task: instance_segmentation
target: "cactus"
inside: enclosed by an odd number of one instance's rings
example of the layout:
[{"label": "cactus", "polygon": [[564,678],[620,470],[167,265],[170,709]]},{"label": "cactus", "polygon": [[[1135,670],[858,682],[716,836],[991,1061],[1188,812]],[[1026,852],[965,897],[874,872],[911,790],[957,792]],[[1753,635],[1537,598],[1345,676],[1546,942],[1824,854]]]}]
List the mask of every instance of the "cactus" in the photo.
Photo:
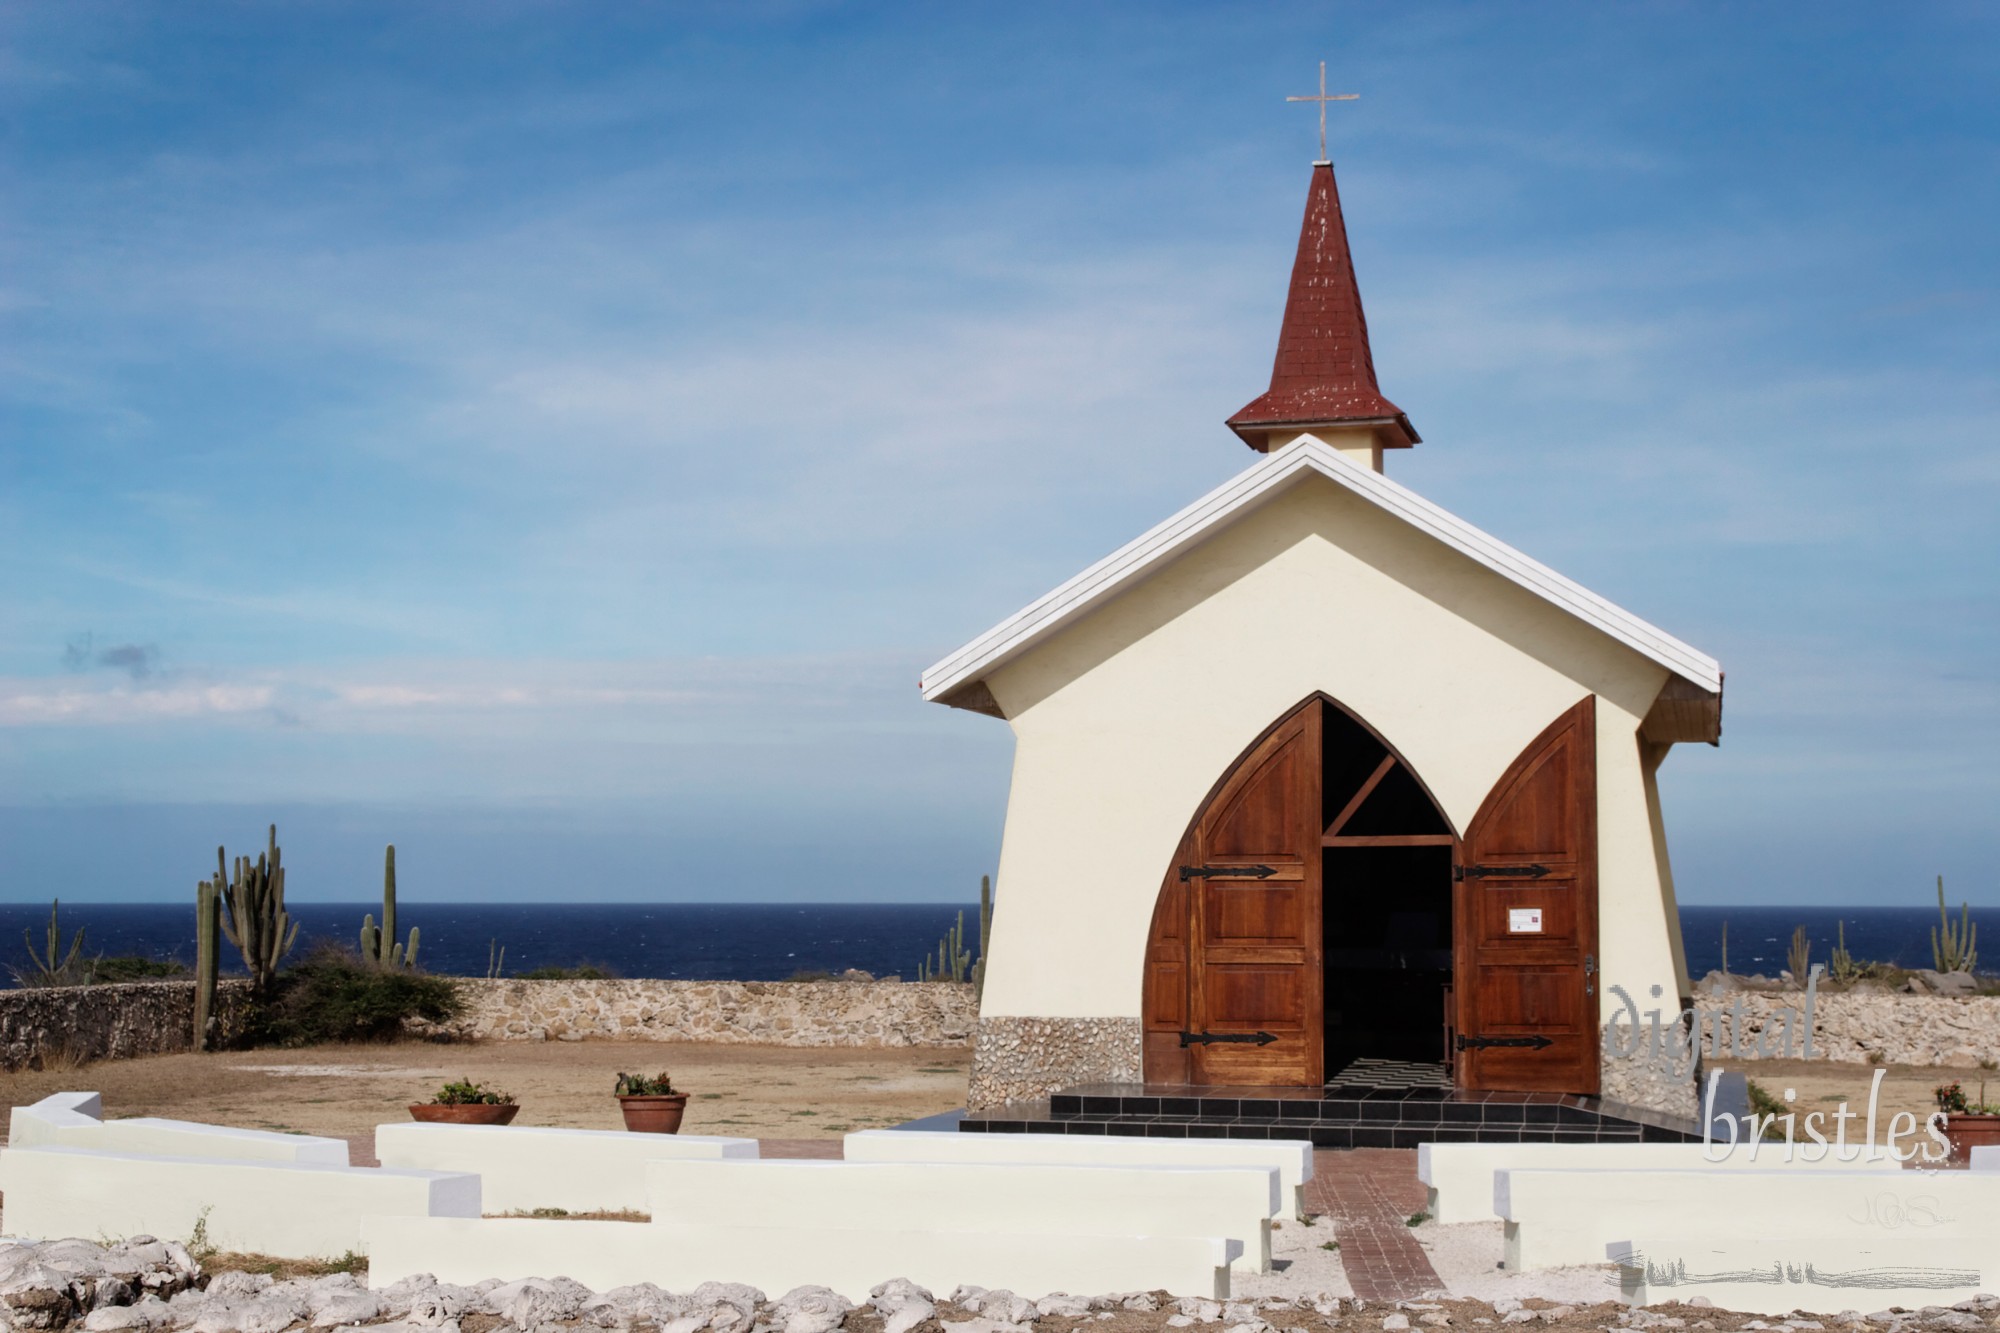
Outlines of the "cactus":
[{"label": "cactus", "polygon": [[284,876],[274,823],[270,826],[268,848],[253,865],[246,856],[236,857],[233,877],[228,875],[228,862],[223,848],[218,846],[218,871],[214,882],[226,910],[222,920],[222,931],[241,953],[257,994],[269,992],[280,962],[296,942],[300,926],[290,919],[284,904]]},{"label": "cactus", "polygon": [[406,944],[396,942],[397,911],[395,856],[394,844],[386,846],[385,860],[382,925],[378,928],[372,914],[366,915],[360,933],[360,950],[364,960],[379,965],[415,968],[419,945],[419,929],[412,927]]},{"label": "cactus", "polygon": [[1724,976],[1729,975],[1728,956],[1728,924],[1725,918],[1721,927],[1721,971]]},{"label": "cactus", "polygon": [[200,1052],[214,1047],[216,1015],[215,1002],[219,969],[221,888],[217,882],[203,880],[197,884],[197,918],[193,1049]]},{"label": "cactus", "polygon": [[1837,923],[1837,944],[1830,956],[1829,972],[1835,981],[1843,983],[1851,982],[1862,976],[1866,969],[1865,965],[1857,964],[1844,944],[1844,920]]},{"label": "cactus", "polygon": [[[966,982],[975,959],[964,947],[964,911],[957,913],[955,924],[939,942],[935,961],[928,957],[919,963],[918,978],[920,982],[948,980],[959,983]],[[982,942],[990,911],[985,905],[986,885],[982,881]]]},{"label": "cactus", "polygon": [[503,975],[505,952],[505,946],[499,946],[496,939],[489,939],[489,965],[485,975],[488,980],[498,979]]},{"label": "cactus", "polygon": [[986,969],[988,942],[991,932],[992,904],[991,876],[981,875],[978,954],[971,973],[976,1000],[982,998]]},{"label": "cactus", "polygon": [[1801,925],[1795,928],[1787,957],[1788,967],[1795,982],[1803,988],[1808,978],[1811,946],[1805,926]]},{"label": "cactus", "polygon": [[81,955],[86,930],[80,927],[72,938],[66,952],[62,947],[62,934],[59,922],[59,900],[53,900],[44,946],[38,950],[29,931],[24,930],[23,937],[28,955],[28,967],[11,969],[18,984],[24,987],[38,987],[88,984],[92,964]]},{"label": "cactus", "polygon": [[1931,938],[1935,968],[1940,972],[1963,971],[1971,974],[1976,964],[1976,925],[1969,923],[1969,906],[1962,903],[1961,919],[1955,928],[1948,915],[1941,874],[1937,878],[1938,905],[1940,914],[1940,927],[1932,929]]}]

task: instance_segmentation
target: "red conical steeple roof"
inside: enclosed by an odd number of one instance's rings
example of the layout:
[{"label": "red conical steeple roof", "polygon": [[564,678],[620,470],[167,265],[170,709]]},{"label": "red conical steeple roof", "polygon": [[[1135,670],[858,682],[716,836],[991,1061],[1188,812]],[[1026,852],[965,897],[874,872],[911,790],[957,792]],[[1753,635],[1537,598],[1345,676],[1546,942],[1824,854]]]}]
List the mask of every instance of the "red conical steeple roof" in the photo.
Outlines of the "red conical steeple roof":
[{"label": "red conical steeple roof", "polygon": [[1316,426],[1374,426],[1381,446],[1406,447],[1420,439],[1402,411],[1382,395],[1377,384],[1366,326],[1331,163],[1314,163],[1307,207],[1295,261],[1269,390],[1226,422],[1255,449],[1267,450],[1272,435],[1295,427],[1301,432]]}]

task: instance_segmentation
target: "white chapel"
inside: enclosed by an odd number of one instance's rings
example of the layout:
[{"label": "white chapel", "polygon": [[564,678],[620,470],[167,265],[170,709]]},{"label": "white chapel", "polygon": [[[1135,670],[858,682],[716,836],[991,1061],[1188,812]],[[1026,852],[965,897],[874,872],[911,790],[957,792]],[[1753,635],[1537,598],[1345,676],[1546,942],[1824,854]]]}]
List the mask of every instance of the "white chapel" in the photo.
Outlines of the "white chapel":
[{"label": "white chapel", "polygon": [[1609,985],[1674,1015],[1686,975],[1656,774],[1676,743],[1720,741],[1722,678],[1719,662],[1389,479],[1384,457],[1421,442],[1409,418],[1379,388],[1331,162],[1315,162],[1269,388],[1226,422],[1253,458],[1238,475],[940,660],[921,679],[924,699],[1005,720],[1016,742],[975,1058],[971,1108],[1042,1097],[1078,1084],[1308,1088],[1335,1082],[1359,1061],[1432,1069],[1448,1088],[1595,1095],[1679,1113],[1691,1098],[1605,1056],[1599,1030],[1615,1008]]}]

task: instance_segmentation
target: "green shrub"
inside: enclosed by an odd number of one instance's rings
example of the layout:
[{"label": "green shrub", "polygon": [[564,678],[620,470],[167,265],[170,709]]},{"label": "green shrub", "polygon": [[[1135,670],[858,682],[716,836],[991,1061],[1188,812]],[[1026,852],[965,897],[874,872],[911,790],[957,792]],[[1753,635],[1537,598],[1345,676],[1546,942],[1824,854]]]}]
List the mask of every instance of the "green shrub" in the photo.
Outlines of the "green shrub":
[{"label": "green shrub", "polygon": [[534,968],[517,974],[519,980],[602,980],[613,979],[615,974],[608,968],[588,963],[580,963],[573,966],[557,966],[551,965]]},{"label": "green shrub", "polygon": [[139,981],[183,978],[190,975],[190,969],[177,961],[132,955],[96,958],[91,964],[90,979],[92,984],[116,984]]},{"label": "green shrub", "polygon": [[438,1105],[515,1105],[515,1098],[510,1094],[487,1088],[468,1079],[445,1083],[431,1101]]},{"label": "green shrub", "polygon": [[621,1097],[630,1096],[662,1096],[673,1095],[675,1091],[668,1073],[663,1071],[656,1076],[627,1074],[622,1072],[617,1074],[614,1095]]},{"label": "green shrub", "polygon": [[321,1043],[394,1040],[401,1035],[406,1020],[419,1019],[438,1024],[459,1016],[463,1003],[452,980],[417,972],[373,967],[335,946],[325,944],[297,965],[279,974],[269,995],[255,1005],[246,1025],[245,1040],[249,1045],[292,1047]]}]

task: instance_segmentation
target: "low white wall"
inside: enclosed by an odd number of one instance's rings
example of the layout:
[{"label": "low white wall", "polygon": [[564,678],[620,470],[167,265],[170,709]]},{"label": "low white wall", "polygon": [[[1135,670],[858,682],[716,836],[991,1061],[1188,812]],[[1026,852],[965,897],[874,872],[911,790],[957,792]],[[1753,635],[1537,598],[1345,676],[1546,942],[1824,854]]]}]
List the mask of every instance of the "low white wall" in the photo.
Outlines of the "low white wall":
[{"label": "low white wall", "polygon": [[1269,1167],[1257,1168],[770,1160],[754,1162],[656,1161],[645,1166],[653,1220],[674,1225],[757,1228],[775,1217],[803,1217],[836,1230],[897,1231],[917,1223],[937,1232],[1023,1234],[1052,1230],[1093,1238],[1147,1235],[1217,1236],[1239,1243],[1243,1272],[1270,1271],[1270,1219],[1281,1209],[1279,1172]]},{"label": "low white wall", "polygon": [[567,1276],[599,1292],[643,1281],[682,1291],[709,1280],[742,1282],[775,1294],[803,1285],[823,1285],[859,1303],[873,1286],[901,1276],[937,1292],[969,1284],[1027,1294],[1163,1289],[1178,1295],[1223,1298],[1229,1294],[1229,1267],[1239,1247],[1222,1239],[1177,1237],[1075,1237],[1056,1230],[1029,1236],[922,1231],[922,1217],[902,1231],[845,1231],[816,1225],[809,1218],[754,1228],[528,1219],[466,1220],[377,1216],[365,1225],[372,1285],[383,1286],[418,1272],[467,1286],[485,1279]]},{"label": "low white wall", "polygon": [[0,1192],[5,1195],[7,1231],[12,1235],[42,1239],[73,1237],[120,1239],[140,1234],[187,1240],[200,1228],[214,1247],[291,1258],[334,1257],[363,1249],[363,1219],[384,1216],[478,1218],[481,1186],[477,1176],[299,1163],[142,1156],[63,1147],[9,1148],[0,1151]]},{"label": "low white wall", "polygon": [[66,1092],[53,1095],[31,1106],[13,1108],[10,1115],[8,1145],[17,1148],[63,1147],[148,1156],[307,1163],[345,1167],[350,1163],[345,1140],[226,1127],[159,1118],[102,1119],[101,1096],[94,1092]]},{"label": "low white wall", "polygon": [[1898,1172],[1901,1166],[1888,1160],[1871,1163],[1860,1160],[1860,1149],[1850,1144],[1851,1159],[1810,1163],[1798,1156],[1789,1165],[1784,1160],[1781,1144],[1766,1144],[1753,1158],[1746,1144],[1730,1154],[1717,1145],[1720,1160],[1711,1160],[1703,1154],[1711,1150],[1700,1144],[1634,1144],[1482,1143],[1419,1145],[1418,1174],[1429,1190],[1426,1209],[1439,1223],[1448,1224],[1499,1220],[1495,1196],[1496,1173],[1512,1169],[1648,1170],[1827,1169]]},{"label": "low white wall", "polygon": [[1606,1262],[1607,1246],[1640,1238],[1683,1238],[1691,1245],[1752,1219],[1758,1231],[1793,1242],[1871,1242],[1892,1231],[1939,1241],[1993,1244],[2000,1235],[2000,1172],[1905,1171],[1894,1174],[1820,1167],[1816,1169],[1656,1170],[1506,1170],[1496,1174],[1496,1207],[1505,1223],[1505,1261],[1508,1272]]},{"label": "low white wall", "polygon": [[1313,1177],[1313,1148],[1303,1140],[1158,1139],[1115,1136],[872,1130],[846,1134],[842,1152],[846,1161],[1105,1165],[1182,1167],[1229,1166],[1268,1167],[1277,1171],[1289,1205],[1300,1220],[1305,1218],[1304,1186]]},{"label": "low white wall", "polygon": [[[1911,1310],[1949,1305],[1990,1289],[1999,1259],[1992,1239],[1974,1243],[1940,1241],[1929,1236],[1889,1235],[1867,1241],[1793,1240],[1778,1236],[1689,1236],[1646,1232],[1628,1245],[1614,1246],[1613,1261],[1619,1264],[1620,1299],[1639,1305],[1706,1298],[1722,1309],[1784,1316],[1799,1310],[1820,1314],[1895,1307]],[[1758,1281],[1737,1280],[1753,1272]]]},{"label": "low white wall", "polygon": [[661,1159],[755,1159],[759,1150],[755,1139],[512,1126],[478,1126],[401,1122],[376,1126],[375,1151],[382,1166],[473,1173],[482,1179],[482,1206],[487,1213],[521,1212],[541,1208],[560,1208],[575,1212],[649,1209],[644,1164]]}]

